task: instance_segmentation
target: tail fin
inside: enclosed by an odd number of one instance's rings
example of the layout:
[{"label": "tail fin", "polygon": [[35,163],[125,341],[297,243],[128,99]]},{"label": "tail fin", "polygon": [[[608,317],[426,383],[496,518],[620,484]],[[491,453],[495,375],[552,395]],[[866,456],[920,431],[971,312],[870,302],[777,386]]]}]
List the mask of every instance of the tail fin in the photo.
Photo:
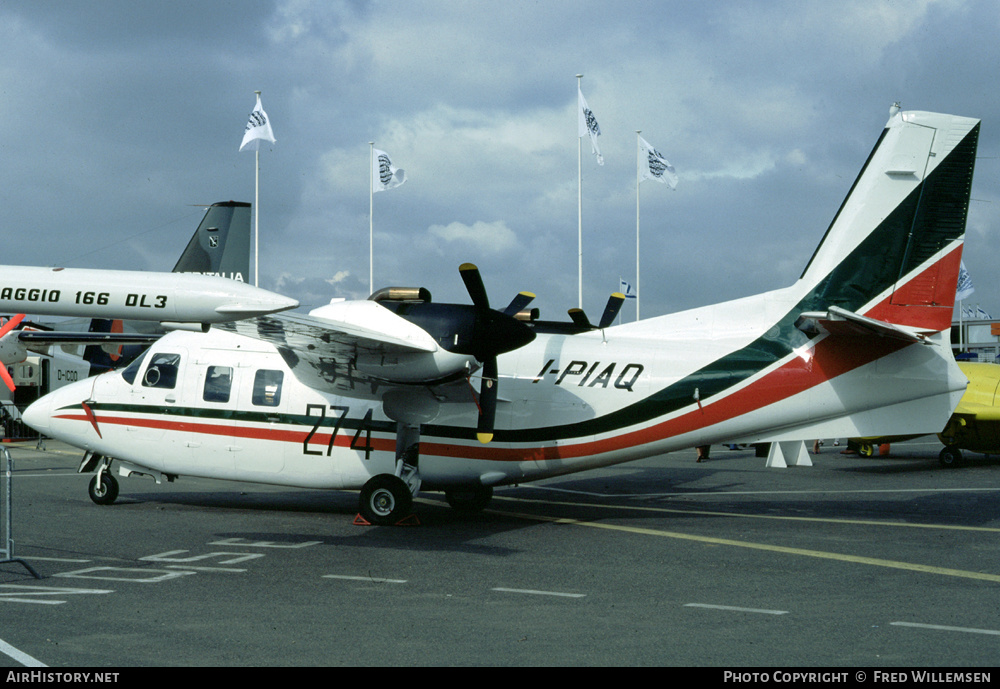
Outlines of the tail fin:
[{"label": "tail fin", "polygon": [[890,120],[800,280],[808,295],[802,304],[805,310],[823,310],[833,306],[882,321],[937,332],[949,329],[954,305],[979,132],[979,120],[925,112],[900,112]]},{"label": "tail fin", "polygon": [[214,204],[208,208],[203,219],[172,272],[197,273],[219,275],[247,283],[250,275],[250,244],[251,238],[250,203],[229,201]]}]

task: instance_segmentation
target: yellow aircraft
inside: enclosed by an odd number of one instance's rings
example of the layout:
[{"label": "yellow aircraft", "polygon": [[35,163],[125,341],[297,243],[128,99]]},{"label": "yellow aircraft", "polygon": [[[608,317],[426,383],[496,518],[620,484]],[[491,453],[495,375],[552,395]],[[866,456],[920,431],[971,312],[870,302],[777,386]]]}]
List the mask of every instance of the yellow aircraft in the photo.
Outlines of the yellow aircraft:
[{"label": "yellow aircraft", "polygon": [[[958,366],[970,382],[959,403],[943,430],[937,434],[944,447],[939,454],[939,463],[949,469],[965,464],[962,450],[987,454],[1000,454],[1000,365],[991,363],[969,362],[958,362]],[[849,447],[855,448],[861,456],[872,457],[878,446],[918,436],[893,436],[889,437],[866,437],[849,440]]]},{"label": "yellow aircraft", "polygon": [[959,367],[969,380],[967,389],[944,429],[938,436],[945,446],[939,455],[941,466],[952,467],[961,465],[964,460],[961,450],[989,454],[1000,454],[1000,400],[997,395],[1000,387],[1000,365],[989,363],[959,362]]}]

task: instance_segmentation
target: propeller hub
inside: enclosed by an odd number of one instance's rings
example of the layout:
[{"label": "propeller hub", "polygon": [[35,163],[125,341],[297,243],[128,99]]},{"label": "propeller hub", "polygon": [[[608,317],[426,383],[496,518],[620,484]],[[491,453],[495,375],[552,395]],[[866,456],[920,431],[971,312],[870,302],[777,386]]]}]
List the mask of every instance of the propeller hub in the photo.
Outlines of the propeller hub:
[{"label": "propeller hub", "polygon": [[498,377],[497,357],[526,345],[535,339],[535,331],[522,321],[516,318],[516,314],[535,298],[534,293],[520,292],[503,311],[492,309],[478,269],[474,264],[467,263],[460,266],[460,271],[473,305],[431,303],[429,300],[415,303],[387,301],[382,305],[428,332],[443,349],[454,354],[473,356],[482,364],[482,383],[478,400],[479,416],[477,427],[477,438],[484,444],[492,440],[497,401]]},{"label": "propeller hub", "polygon": [[495,356],[515,350],[526,345],[535,339],[535,332],[523,322],[513,317],[500,312],[491,310],[478,314],[474,325],[471,345],[469,353],[475,356],[478,360],[483,361],[488,357]]}]

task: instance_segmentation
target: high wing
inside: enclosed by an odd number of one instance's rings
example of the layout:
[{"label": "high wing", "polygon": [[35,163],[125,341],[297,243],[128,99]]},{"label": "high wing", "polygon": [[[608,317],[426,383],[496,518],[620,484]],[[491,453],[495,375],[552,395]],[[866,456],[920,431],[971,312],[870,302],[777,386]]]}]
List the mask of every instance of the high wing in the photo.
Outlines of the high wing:
[{"label": "high wing", "polygon": [[388,288],[363,301],[335,301],[306,315],[287,312],[215,326],[273,344],[299,380],[315,389],[365,399],[383,399],[387,387],[430,387],[437,401],[473,401],[468,382],[471,375],[481,368],[478,435],[483,443],[491,440],[498,396],[498,356],[531,342],[536,334],[516,316],[535,296],[529,292],[520,292],[503,311],[491,309],[477,266],[467,263],[459,268],[473,304],[433,303],[426,289]]},{"label": "high wing", "polygon": [[274,345],[302,382],[316,389],[361,397],[373,397],[378,385],[430,383],[446,376],[434,363],[441,349],[429,334],[374,301],[344,301],[323,307],[307,314],[287,313],[224,324],[218,328],[269,342]]}]

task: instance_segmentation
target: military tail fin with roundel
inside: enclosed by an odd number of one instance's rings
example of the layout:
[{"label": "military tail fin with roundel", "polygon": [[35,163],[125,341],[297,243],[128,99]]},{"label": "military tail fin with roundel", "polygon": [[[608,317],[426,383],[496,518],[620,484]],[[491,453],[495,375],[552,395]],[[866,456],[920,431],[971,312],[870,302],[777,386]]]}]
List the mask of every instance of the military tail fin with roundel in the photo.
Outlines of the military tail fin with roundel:
[{"label": "military tail fin with roundel", "polygon": [[[810,316],[839,309],[841,321],[844,313],[898,326],[908,332],[938,333],[950,328],[958,279],[979,131],[979,120],[925,112],[899,112],[889,120],[875,147],[799,281],[805,299],[801,303]],[[847,318],[863,328],[864,320]]]}]

